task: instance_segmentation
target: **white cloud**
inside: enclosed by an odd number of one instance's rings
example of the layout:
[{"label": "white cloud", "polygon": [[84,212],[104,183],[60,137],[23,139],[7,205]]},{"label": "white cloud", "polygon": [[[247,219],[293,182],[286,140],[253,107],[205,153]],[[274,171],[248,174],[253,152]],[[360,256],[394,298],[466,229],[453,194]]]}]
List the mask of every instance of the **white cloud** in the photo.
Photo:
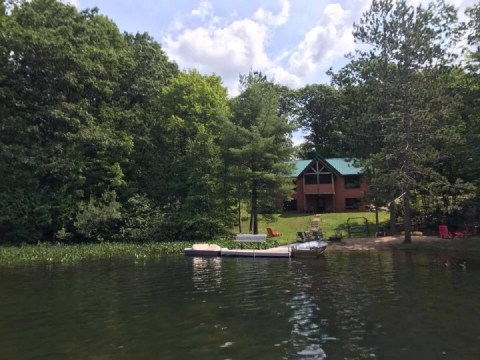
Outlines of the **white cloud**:
[{"label": "white cloud", "polygon": [[205,70],[209,68],[214,72],[226,74],[234,72],[237,78],[238,72],[242,72],[251,67],[256,68],[262,68],[269,64],[269,60],[264,47],[267,35],[267,29],[263,26],[249,19],[245,19],[240,21],[235,21],[224,28],[218,27],[209,30],[207,27],[198,27],[194,29],[185,29],[176,39],[170,36],[164,39],[167,52],[181,64],[186,64],[191,67],[197,67]]},{"label": "white cloud", "polygon": [[62,3],[63,1],[63,3],[72,5],[78,7],[79,3],[79,0],[61,0]]},{"label": "white cloud", "polygon": [[278,65],[269,69],[266,73],[277,83],[289,86],[289,87],[296,88],[302,85],[300,78],[284,68],[284,67]]},{"label": "white cloud", "polygon": [[[280,83],[293,87],[302,86],[307,83],[329,81],[324,74],[332,65],[336,70],[344,61],[344,55],[355,50],[356,46],[352,34],[354,22],[359,22],[362,13],[370,7],[371,0],[318,2],[317,0],[305,0],[304,6],[285,0],[277,2],[280,6],[274,10],[261,6],[248,15],[240,18],[237,11],[241,10],[240,6],[230,9],[228,14],[217,18],[212,0],[201,0],[197,7],[171,22],[168,30],[161,41],[167,54],[179,63],[181,68],[195,68],[204,73],[215,73],[221,76],[231,95],[238,93],[237,86],[239,75],[247,73],[251,69],[261,71]],[[462,13],[465,5],[472,5],[476,0],[452,0]],[[427,4],[431,0],[409,0],[410,4]],[[305,12],[307,2],[310,12]]]},{"label": "white cloud", "polygon": [[283,25],[288,21],[290,14],[290,4],[288,0],[281,0],[282,8],[278,14],[274,14],[271,12],[262,8],[258,9],[253,16],[253,19],[270,26],[275,27]]},{"label": "white cloud", "polygon": [[[178,35],[169,34],[164,37],[162,42],[167,53],[184,68],[195,68],[205,73],[215,73],[221,76],[225,84],[229,89],[231,94],[236,94],[239,75],[247,73],[251,69],[261,71],[274,78],[279,82],[292,86],[298,86],[300,82],[298,78],[273,60],[267,53],[267,47],[273,28],[285,23],[289,19],[290,5],[288,1],[282,1],[282,8],[279,13],[274,14],[261,8],[256,11],[252,17],[236,20],[221,26],[215,20],[210,3],[203,1],[198,8],[192,11],[193,14],[208,20],[203,22],[201,26],[183,29]],[[177,22],[177,30],[182,28]]]},{"label": "white cloud", "polygon": [[301,77],[305,77],[321,69],[325,71],[329,68],[335,59],[341,57],[345,54],[354,50],[355,45],[352,33],[352,26],[353,20],[350,11],[346,10],[338,3],[333,3],[325,5],[322,15],[317,24],[306,33],[303,39],[298,45],[289,58],[289,64],[293,72]]},{"label": "white cloud", "polygon": [[329,4],[325,6],[323,13],[325,14],[328,19],[329,22],[336,25],[342,25],[345,20],[348,19],[348,16],[350,12],[344,9],[343,9],[341,5],[337,3],[332,3],[334,4]]},{"label": "white cloud", "polygon": [[213,9],[212,4],[208,1],[206,0],[202,0],[204,1],[201,1],[198,8],[191,10],[191,14],[195,16],[198,16],[202,19],[206,19],[208,16],[212,14]]}]

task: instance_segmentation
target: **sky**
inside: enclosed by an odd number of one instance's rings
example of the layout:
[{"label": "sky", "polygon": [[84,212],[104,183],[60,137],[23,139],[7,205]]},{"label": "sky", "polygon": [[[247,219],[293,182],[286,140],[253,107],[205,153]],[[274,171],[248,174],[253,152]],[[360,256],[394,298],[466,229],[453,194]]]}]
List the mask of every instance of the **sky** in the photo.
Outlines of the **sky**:
[{"label": "sky", "polygon": [[[371,0],[247,0],[241,1],[219,0],[61,0],[76,6],[79,10],[98,7],[100,12],[116,23],[120,30],[132,33],[147,32],[160,44],[170,59],[175,61],[181,70],[196,69],[207,76],[213,73],[220,76],[231,97],[239,94],[238,80],[241,74],[246,74],[251,70],[264,72],[272,81],[297,89],[308,84],[329,83],[330,79],[326,72],[331,68],[338,70],[347,63],[345,55],[355,51],[356,45],[352,35],[353,25],[369,7]],[[463,14],[466,7],[474,4],[480,0],[446,0],[459,10],[459,15]],[[304,132],[299,131],[293,134],[293,141],[296,146],[303,141]],[[411,5],[428,4],[430,0],[407,0]]]},{"label": "sky", "polygon": [[[251,70],[261,71],[276,82],[294,88],[314,83],[330,83],[326,71],[330,68],[337,70],[346,64],[345,55],[356,50],[352,34],[353,23],[358,22],[363,12],[368,9],[371,0],[249,0],[241,1],[217,0],[62,0],[75,5],[79,9],[98,7],[101,13],[115,22],[121,31],[135,32],[147,32],[160,43],[170,59],[174,60],[182,70],[194,68],[204,74],[217,74],[221,77],[231,96],[237,95],[239,75],[247,73]],[[449,0],[463,14],[465,7],[472,5],[480,0]],[[412,5],[427,4],[429,0],[408,0]]]}]

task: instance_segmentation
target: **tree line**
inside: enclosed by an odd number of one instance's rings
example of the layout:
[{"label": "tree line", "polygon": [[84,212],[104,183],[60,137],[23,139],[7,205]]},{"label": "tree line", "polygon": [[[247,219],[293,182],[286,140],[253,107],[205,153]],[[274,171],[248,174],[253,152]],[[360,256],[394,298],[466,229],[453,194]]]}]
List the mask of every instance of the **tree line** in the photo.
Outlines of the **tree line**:
[{"label": "tree line", "polygon": [[227,233],[235,223],[238,203],[248,203],[254,220],[253,227],[258,231],[258,214],[286,194],[285,179],[290,170],[288,165],[292,148],[289,135],[294,128],[279,104],[280,88],[260,74],[252,72],[241,79],[242,94],[231,100],[217,75],[200,75],[196,70],[182,72],[166,55],[159,44],[147,34],[122,34],[114,23],[93,8],[82,11],[54,0],[0,2],[0,122],[0,239],[4,244],[28,241],[95,241],[206,240]]},{"label": "tree line", "polygon": [[[300,115],[304,127],[311,131],[303,150],[311,153],[320,152],[333,155],[349,155],[358,159],[366,172],[370,189],[368,196],[374,205],[390,204],[390,229],[395,234],[396,217],[401,214],[405,228],[405,242],[411,242],[411,229],[419,223],[434,225],[446,221],[458,226],[478,220],[479,161],[477,144],[479,132],[479,56],[480,4],[467,9],[468,23],[459,21],[456,8],[442,0],[432,2],[426,6],[412,7],[402,0],[373,0],[370,7],[354,25],[353,35],[361,50],[350,56],[350,62],[337,72],[330,71],[332,86],[313,85],[302,90],[305,94]],[[397,213],[395,200],[401,200],[402,205]],[[348,149],[347,153],[339,153],[338,149]]]},{"label": "tree line", "polygon": [[[251,219],[250,230],[258,233],[258,216],[278,212],[291,194],[292,159],[341,156],[358,159],[371,183],[369,196],[375,204],[383,204],[402,195],[405,225],[419,214],[432,223],[456,214],[475,217],[480,154],[475,146],[479,131],[479,5],[468,9],[469,23],[459,23],[455,9],[441,0],[418,9],[407,5],[405,1],[374,0],[355,28],[355,40],[366,45],[339,72],[331,72],[332,85],[309,85],[293,91],[254,71],[240,77],[240,95],[230,99],[218,75],[203,75],[194,70],[181,71],[150,35],[121,33],[116,25],[95,8],[81,11],[55,0],[0,1],[0,243],[51,241],[79,242],[92,241],[117,241],[208,240],[228,234],[235,224],[240,225],[240,209],[247,209]],[[300,127],[307,131],[306,142],[296,149],[292,144],[291,133]],[[469,48],[462,52],[454,44],[466,38]]]}]

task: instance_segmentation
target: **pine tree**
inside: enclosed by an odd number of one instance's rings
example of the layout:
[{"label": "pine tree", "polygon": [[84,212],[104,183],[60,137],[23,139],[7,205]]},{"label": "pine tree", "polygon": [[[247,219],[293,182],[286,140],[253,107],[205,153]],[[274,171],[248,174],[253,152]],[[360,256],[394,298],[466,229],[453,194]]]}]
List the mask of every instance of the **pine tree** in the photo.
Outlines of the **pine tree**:
[{"label": "pine tree", "polygon": [[411,195],[420,190],[425,190],[430,182],[444,178],[434,166],[441,156],[440,148],[449,145],[452,136],[446,136],[448,130],[454,131],[452,114],[447,94],[446,78],[453,58],[449,51],[457,30],[456,10],[442,1],[431,2],[426,8],[409,6],[405,0],[373,0],[370,9],[364,13],[359,24],[354,25],[354,38],[365,46],[348,65],[334,76],[334,82],[347,92],[360,96],[359,107],[352,112],[351,123],[357,133],[366,136],[359,143],[359,152],[370,159],[368,163],[376,169],[377,185],[393,184],[387,192],[393,198],[401,194],[404,204],[405,242],[411,242]]},{"label": "pine tree", "polygon": [[279,94],[274,84],[270,82],[260,73],[252,72],[241,78],[242,93],[231,101],[233,127],[229,129],[229,153],[231,161],[230,166],[235,168],[238,175],[238,186],[244,188],[249,197],[251,221],[251,230],[254,234],[258,234],[258,226],[259,214],[275,208],[275,202],[287,198],[291,191],[287,180],[291,173],[292,167],[290,159],[293,150],[289,136],[293,128],[285,116],[281,116],[279,105]]}]

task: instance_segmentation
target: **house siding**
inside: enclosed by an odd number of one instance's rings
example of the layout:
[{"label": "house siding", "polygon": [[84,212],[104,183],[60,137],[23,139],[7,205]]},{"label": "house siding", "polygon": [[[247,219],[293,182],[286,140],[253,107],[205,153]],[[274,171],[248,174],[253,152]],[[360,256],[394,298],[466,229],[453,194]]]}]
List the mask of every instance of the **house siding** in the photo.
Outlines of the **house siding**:
[{"label": "house siding", "polygon": [[[360,187],[356,188],[345,188],[345,177],[332,169],[332,184],[304,184],[304,174],[300,174],[295,180],[296,188],[293,198],[297,201],[297,212],[339,212],[365,210],[365,205],[362,201],[365,193],[369,187],[361,176]],[[346,208],[346,199],[360,199],[360,209],[350,209]],[[317,160],[322,166],[326,165],[331,167],[328,163],[321,160]],[[353,174],[346,174],[350,176]]]}]

